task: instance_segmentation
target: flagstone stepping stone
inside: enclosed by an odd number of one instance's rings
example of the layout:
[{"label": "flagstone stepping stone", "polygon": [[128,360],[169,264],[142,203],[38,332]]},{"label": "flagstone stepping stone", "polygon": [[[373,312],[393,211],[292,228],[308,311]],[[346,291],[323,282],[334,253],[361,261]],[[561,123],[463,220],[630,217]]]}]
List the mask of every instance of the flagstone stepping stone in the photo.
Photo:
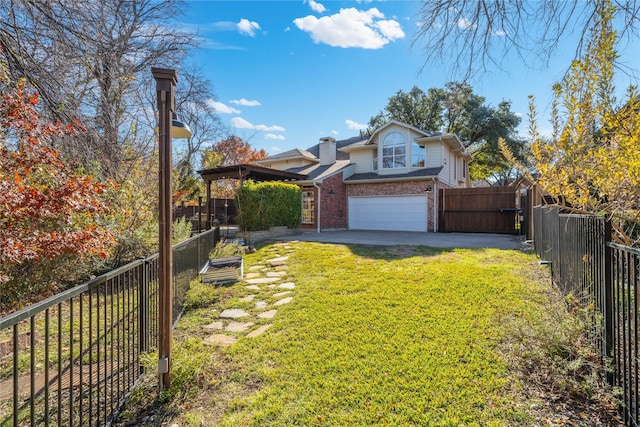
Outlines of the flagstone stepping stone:
[{"label": "flagstone stepping stone", "polygon": [[226,309],[221,313],[219,317],[222,318],[236,319],[237,318],[249,316],[249,313],[241,309]]},{"label": "flagstone stepping stone", "polygon": [[281,256],[283,257],[279,257],[267,260],[268,263],[273,267],[283,265],[285,265],[287,260],[288,260],[288,256]]},{"label": "flagstone stepping stone", "polygon": [[248,273],[244,275],[245,279],[250,279],[254,278],[261,277],[261,273],[257,273],[253,272],[252,273]]},{"label": "flagstone stepping stone", "polygon": [[265,301],[258,301],[257,303],[256,301],[255,307],[258,309],[263,309],[267,307],[267,302]]},{"label": "flagstone stepping stone", "polygon": [[205,329],[220,330],[224,329],[223,328],[223,322],[221,321],[216,321],[214,322],[204,326]]},{"label": "flagstone stepping stone", "polygon": [[284,292],[277,293],[273,295],[274,297],[278,298],[288,294],[292,293],[292,291],[282,291]]},{"label": "flagstone stepping stone", "polygon": [[261,277],[259,278],[255,278],[246,280],[247,283],[254,284],[262,284],[271,283],[277,281],[281,280],[280,279],[279,277]]},{"label": "flagstone stepping stone", "polygon": [[234,321],[229,323],[225,329],[226,331],[231,332],[242,332],[247,330],[251,328],[254,324],[255,323],[249,322],[236,322]]},{"label": "flagstone stepping stone", "polygon": [[215,334],[207,337],[202,341],[208,345],[216,345],[229,346],[234,344],[237,342],[237,338],[235,337],[223,334]]},{"label": "flagstone stepping stone", "polygon": [[258,291],[262,289],[259,286],[255,285],[249,285],[245,287],[247,288],[245,289],[254,290],[258,290]]},{"label": "flagstone stepping stone", "polygon": [[255,294],[250,294],[240,299],[240,301],[245,302],[252,302],[253,300],[256,296]]},{"label": "flagstone stepping stone", "polygon": [[278,310],[273,309],[259,314],[256,316],[261,319],[272,319],[276,315]]},{"label": "flagstone stepping stone", "polygon": [[286,276],[287,273],[283,271],[276,271],[274,272],[267,272],[267,277],[281,277]]},{"label": "flagstone stepping stone", "polygon": [[252,338],[262,335],[265,332],[273,325],[271,324],[266,324],[247,334],[247,337]]},{"label": "flagstone stepping stone", "polygon": [[282,305],[287,304],[293,300],[293,297],[287,297],[280,300],[273,304],[274,306],[278,306]]},{"label": "flagstone stepping stone", "polygon": [[274,289],[278,286],[274,284],[269,285],[267,287],[271,289]]},{"label": "flagstone stepping stone", "polygon": [[277,286],[280,288],[287,289],[293,289],[296,287],[295,283],[291,282],[285,282],[287,283],[283,283]]},{"label": "flagstone stepping stone", "polygon": [[249,271],[255,271],[264,269],[267,266],[263,265],[253,265],[248,268]]},{"label": "flagstone stepping stone", "polygon": [[289,267],[286,265],[278,265],[280,266],[275,266],[275,270],[278,271],[284,271],[288,270]]}]

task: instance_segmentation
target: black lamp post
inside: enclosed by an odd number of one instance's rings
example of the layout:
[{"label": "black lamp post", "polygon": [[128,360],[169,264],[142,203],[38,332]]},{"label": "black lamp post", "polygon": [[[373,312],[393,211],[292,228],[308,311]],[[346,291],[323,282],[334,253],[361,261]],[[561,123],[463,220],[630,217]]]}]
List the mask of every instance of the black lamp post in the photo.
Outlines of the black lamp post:
[{"label": "black lamp post", "polygon": [[176,138],[188,138],[192,135],[189,127],[175,119],[174,87],[178,80],[176,71],[171,69],[152,68],[152,74],[156,81],[157,105],[159,116],[158,132],[159,136],[159,250],[158,267],[159,307],[158,368],[161,389],[169,388],[171,380],[172,304],[173,272],[172,245],[172,182],[171,178],[172,166],[172,129]]}]

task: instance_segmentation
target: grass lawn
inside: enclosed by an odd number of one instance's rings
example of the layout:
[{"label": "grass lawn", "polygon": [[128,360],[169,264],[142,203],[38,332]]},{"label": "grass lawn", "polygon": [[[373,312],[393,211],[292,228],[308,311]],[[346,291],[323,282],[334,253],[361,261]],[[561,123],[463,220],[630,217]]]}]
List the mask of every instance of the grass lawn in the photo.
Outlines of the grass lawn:
[{"label": "grass lawn", "polygon": [[[551,288],[547,271],[532,254],[492,249],[474,250],[442,250],[425,247],[375,247],[296,242],[289,245],[266,246],[245,257],[246,270],[280,254],[288,255],[285,281],[295,282],[291,303],[280,306],[274,319],[253,319],[257,326],[268,323],[272,326],[260,337],[248,338],[241,332],[232,346],[208,346],[201,341],[209,334],[202,326],[214,321],[224,308],[242,308],[251,313],[256,304],[241,299],[252,292],[272,306],[274,289],[248,290],[244,282],[217,288],[195,284],[191,297],[193,308],[185,313],[176,330],[173,366],[173,386],[153,411],[155,418],[184,425],[225,426],[354,426],[384,425],[407,426],[496,426],[543,425],[541,417],[562,417],[544,393],[528,391],[527,379],[538,370],[527,368],[527,375],[521,375],[523,365],[554,357],[554,348],[574,339],[563,327],[569,322],[564,305]],[[129,417],[149,400],[151,383],[139,390],[124,415]],[[586,383],[582,379],[566,383],[584,400]],[[589,383],[591,399],[602,395]],[[593,417],[583,412],[575,417]],[[546,385],[537,384],[538,391]]]}]

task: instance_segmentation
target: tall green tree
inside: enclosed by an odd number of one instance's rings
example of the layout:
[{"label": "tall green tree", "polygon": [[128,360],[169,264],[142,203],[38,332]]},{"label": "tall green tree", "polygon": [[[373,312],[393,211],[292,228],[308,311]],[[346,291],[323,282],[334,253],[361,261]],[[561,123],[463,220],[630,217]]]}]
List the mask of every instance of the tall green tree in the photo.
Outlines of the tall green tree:
[{"label": "tall green tree", "polygon": [[409,92],[399,91],[391,98],[384,110],[370,120],[368,129],[373,130],[390,120],[398,120],[423,130],[441,131],[458,135],[467,149],[475,157],[470,166],[471,179],[485,179],[496,184],[507,185],[519,176],[517,170],[512,167],[501,152],[498,142],[499,137],[504,138],[516,157],[522,162],[527,162],[528,147],[525,139],[519,137],[516,130],[521,120],[511,109],[510,101],[503,101],[495,108],[487,104],[485,98],[475,93],[469,84],[460,82],[449,82],[442,88],[431,88],[426,92],[414,86]]}]

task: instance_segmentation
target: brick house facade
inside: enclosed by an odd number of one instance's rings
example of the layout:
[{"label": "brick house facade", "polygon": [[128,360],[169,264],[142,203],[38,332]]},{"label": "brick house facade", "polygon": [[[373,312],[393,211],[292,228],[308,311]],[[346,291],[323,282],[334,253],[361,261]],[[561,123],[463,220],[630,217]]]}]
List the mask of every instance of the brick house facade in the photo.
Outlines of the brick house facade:
[{"label": "brick house facade", "polygon": [[373,133],[339,141],[329,137],[320,139],[319,143],[305,150],[295,149],[257,161],[255,165],[298,174],[307,178],[291,182],[299,185],[303,193],[303,219],[302,228],[317,231],[337,229],[367,229],[421,231],[437,231],[437,190],[444,188],[459,188],[470,187],[468,164],[471,159],[457,136],[439,132],[423,131],[401,122],[391,121]]}]

